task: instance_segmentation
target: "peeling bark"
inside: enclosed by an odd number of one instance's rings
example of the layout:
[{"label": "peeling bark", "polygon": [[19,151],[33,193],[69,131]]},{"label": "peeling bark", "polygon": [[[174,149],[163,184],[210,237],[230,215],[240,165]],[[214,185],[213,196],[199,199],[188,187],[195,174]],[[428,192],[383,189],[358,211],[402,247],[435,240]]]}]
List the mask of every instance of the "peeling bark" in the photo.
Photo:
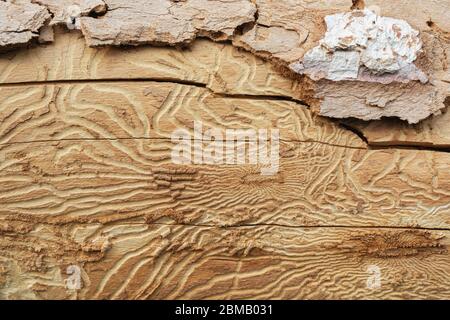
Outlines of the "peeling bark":
[{"label": "peeling bark", "polygon": [[394,83],[387,85],[376,83],[368,83],[353,81],[337,82],[326,80],[311,83],[316,96],[313,96],[319,100],[310,102],[319,110],[320,115],[336,118],[356,118],[364,120],[380,119],[383,117],[395,117],[406,120],[410,123],[416,123],[426,118],[430,115],[445,107],[444,102],[445,96],[441,93],[432,85],[423,85],[417,82],[412,82],[408,84]]},{"label": "peeling bark", "polygon": [[372,10],[359,10],[346,13],[342,13],[326,16],[327,30],[319,45],[308,51],[302,60],[292,63],[289,67],[295,72],[308,75],[313,80],[327,79],[335,81],[348,80],[354,80],[385,83],[398,82],[408,82],[412,80],[419,80],[425,84],[428,80],[426,75],[413,64],[422,46],[418,31],[411,28],[409,24],[402,20],[377,16]]},{"label": "peeling bark", "polygon": [[[345,72],[335,71],[331,79],[341,81],[324,81],[319,79],[327,77],[328,69],[332,63],[332,57],[323,56],[324,64],[312,64],[309,74],[314,81],[304,76],[300,78],[303,99],[309,102],[320,115],[338,118],[354,117],[365,120],[381,119],[383,117],[398,117],[411,123],[416,123],[434,114],[439,114],[444,105],[449,85],[439,80],[448,76],[447,65],[434,66],[438,59],[433,52],[433,48],[440,47],[446,53],[450,47],[440,36],[441,32],[430,33],[430,27],[425,23],[418,23],[412,12],[407,13],[386,2],[371,2],[370,5],[380,5],[379,11],[393,18],[400,18],[411,23],[412,28],[418,28],[423,46],[423,52],[419,54],[414,64],[410,63],[396,73],[381,73],[375,65],[366,61],[369,66],[378,70],[374,73],[367,69],[359,68],[360,57],[345,56],[342,51],[335,55],[337,65],[341,65]],[[273,2],[264,0],[256,0],[258,11],[258,18],[254,27],[250,30],[235,38],[232,44],[242,47],[274,62],[283,68],[290,68],[294,75],[305,73],[299,65],[298,61],[303,62],[306,53],[312,52],[326,34],[325,18],[348,10],[348,1],[338,1],[331,4],[318,2],[292,1]],[[436,21],[444,22],[447,4],[434,5],[432,10],[428,10]],[[298,41],[287,41],[288,37],[283,34],[293,32],[298,35]],[[353,60],[358,67],[353,69],[348,66]],[[361,83],[351,81],[354,75]],[[411,82],[411,85],[401,85],[402,82]],[[425,83],[429,79],[429,84],[420,84],[417,80]],[[361,2],[354,8],[362,8]],[[388,6],[392,11],[384,10]],[[357,15],[362,11],[354,11]],[[425,0],[420,6],[424,6]],[[408,3],[405,7],[411,7]]]},{"label": "peeling bark", "polygon": [[88,43],[90,46],[109,45],[122,45],[157,44],[173,45],[189,43],[199,36],[206,36],[212,39],[224,40],[230,39],[237,27],[253,21],[256,10],[253,4],[247,0],[229,0],[225,1],[215,0],[211,1],[203,0],[177,1],[166,0],[149,2],[145,0],[134,1],[131,6],[129,0],[105,0],[109,10],[102,19],[87,17],[81,17],[81,27]]},{"label": "peeling bark", "polygon": [[20,0],[16,1],[0,1],[0,51],[18,47],[26,44],[35,38],[39,38],[39,31],[50,17],[48,12],[45,7],[30,3],[30,1],[24,0]]},{"label": "peeling bark", "polygon": [[[365,120],[380,119],[384,117],[397,117],[414,124],[430,116],[439,114],[449,93],[448,52],[448,33],[450,28],[446,16],[450,5],[444,2],[414,1],[414,6],[402,0],[392,1],[357,1],[341,0],[330,3],[299,0],[274,1],[262,0],[231,0],[147,1],[141,0],[130,3],[124,0],[33,0],[14,2],[1,2],[0,13],[7,17],[8,13],[23,7],[29,13],[21,16],[23,23],[6,23],[0,33],[0,47],[10,47],[28,43],[31,39],[39,36],[38,32],[41,28],[40,42],[53,41],[49,27],[43,28],[50,12],[53,16],[50,25],[65,24],[71,29],[76,28],[81,29],[89,46],[118,45],[183,45],[191,42],[197,37],[206,37],[216,40],[232,40],[233,45],[241,47],[269,60],[295,77],[299,77],[301,92],[294,94],[310,102],[314,110],[321,115],[338,118],[354,117]],[[389,18],[375,18],[375,25],[385,31],[361,34],[345,45],[343,35],[349,28],[357,32],[361,21],[372,22],[370,11]],[[335,45],[331,44],[333,35],[337,36]],[[442,55],[445,63],[439,64]],[[356,43],[357,38],[365,41]],[[415,8],[422,8],[420,14]],[[391,50],[383,51],[385,47]]]},{"label": "peeling bark", "polygon": [[51,12],[53,17],[49,25],[65,24],[70,28],[75,27],[79,28],[79,18],[82,16],[87,16],[92,13],[99,15],[106,13],[107,8],[105,2],[102,0],[31,0],[32,2],[40,4],[48,8],[49,11]]}]

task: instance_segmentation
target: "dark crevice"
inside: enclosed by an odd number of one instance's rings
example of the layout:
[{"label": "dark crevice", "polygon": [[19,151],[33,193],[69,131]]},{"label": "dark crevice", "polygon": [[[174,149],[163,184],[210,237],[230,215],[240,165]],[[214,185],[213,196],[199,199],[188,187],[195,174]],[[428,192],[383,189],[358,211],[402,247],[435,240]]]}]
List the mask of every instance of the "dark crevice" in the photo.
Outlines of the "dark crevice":
[{"label": "dark crevice", "polygon": [[[251,30],[255,26],[256,22],[256,21],[257,20],[245,23],[244,23],[236,28],[234,32],[234,36],[237,35],[242,35],[247,32]],[[232,43],[232,40],[230,40],[230,43]]]},{"label": "dark crevice", "polygon": [[101,83],[105,83],[128,82],[149,82],[172,83],[199,87],[206,88],[206,84],[204,83],[189,80],[185,80],[176,78],[164,77],[159,78],[126,78],[128,79],[121,78],[99,79],[88,79],[66,80],[54,80],[46,81],[48,80],[38,81],[31,81],[7,83],[0,83],[0,87],[30,86],[35,85],[47,85],[70,84],[78,84]]},{"label": "dark crevice", "polygon": [[232,99],[246,99],[259,100],[278,101],[282,101],[293,102],[297,104],[301,104],[304,107],[309,107],[305,102],[285,95],[268,95],[238,94],[222,93],[218,93],[214,92],[214,95],[220,97]]},{"label": "dark crevice", "polygon": [[369,141],[368,140],[361,131],[357,130],[356,128],[352,127],[351,126],[341,122],[339,124],[340,128],[341,127],[352,132],[356,135],[367,145],[369,145]]},{"label": "dark crevice", "polygon": [[421,151],[429,151],[445,153],[450,153],[450,147],[429,146],[417,145],[395,144],[378,145],[374,144],[369,144],[369,149],[372,150],[396,149],[412,150]]},{"label": "dark crevice", "polygon": [[[259,16],[258,8],[257,7],[255,3],[256,10],[254,16],[254,20],[249,22],[243,23],[243,24],[236,27],[234,31],[233,36],[238,35],[242,35],[247,32],[254,28],[254,27],[257,23]],[[229,41],[232,42],[232,40]]]},{"label": "dark crevice", "polygon": [[87,16],[92,18],[96,19],[105,15],[106,13],[106,11],[102,12],[97,12],[94,10],[93,10],[89,12]]},{"label": "dark crevice", "polygon": [[108,11],[108,4],[103,1],[102,1],[104,4],[104,8],[105,9],[101,10],[95,8],[91,10],[88,14],[89,17],[94,18],[96,19],[105,15]]},{"label": "dark crevice", "polygon": [[209,88],[208,88],[206,83],[199,82],[191,80],[185,80],[177,78],[162,77],[160,78],[121,78],[99,79],[87,79],[65,80],[50,80],[34,81],[16,82],[0,83],[0,87],[15,87],[22,86],[45,85],[72,84],[106,83],[129,82],[147,82],[170,83],[199,87],[209,89],[214,96],[232,99],[248,99],[257,100],[280,101],[287,101],[296,103],[308,107],[308,105],[304,101],[284,95],[271,95],[237,94],[224,93],[216,92]]},{"label": "dark crevice", "polygon": [[364,136],[363,132],[354,127],[344,123],[339,123],[340,126],[352,132],[364,141],[367,146],[369,150],[376,150],[399,149],[410,150],[425,151],[429,151],[446,153],[450,153],[450,146],[444,146],[446,145],[438,146],[430,144],[430,145],[405,142],[404,143],[398,142],[392,143],[388,142],[380,143],[375,143],[371,142]]},{"label": "dark crevice", "polygon": [[352,3],[351,10],[361,10],[365,8],[365,5],[364,0],[352,0]]}]

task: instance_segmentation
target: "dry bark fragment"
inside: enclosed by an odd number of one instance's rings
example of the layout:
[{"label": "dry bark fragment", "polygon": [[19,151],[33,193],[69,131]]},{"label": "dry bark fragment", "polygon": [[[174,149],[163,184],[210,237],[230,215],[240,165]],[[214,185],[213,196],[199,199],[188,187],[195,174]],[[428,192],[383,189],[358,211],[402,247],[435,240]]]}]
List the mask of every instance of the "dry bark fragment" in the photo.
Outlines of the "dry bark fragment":
[{"label": "dry bark fragment", "polygon": [[[355,120],[349,120],[345,123],[360,131],[367,139],[369,144],[380,145],[404,145],[427,146],[438,148],[446,148],[450,147],[450,132],[448,124],[450,120],[450,114],[447,109],[442,109],[442,114],[435,115],[417,124],[409,124],[393,119],[386,119],[383,121],[373,121],[367,122]],[[448,67],[450,63],[450,38],[441,30],[424,31],[422,35],[426,52],[426,56],[431,58],[426,62],[427,68],[432,70],[434,77],[432,80],[433,85],[441,96],[439,99],[445,98],[444,103],[446,107],[450,106],[450,71]]]},{"label": "dry bark fragment", "polygon": [[408,82],[412,80],[419,80],[425,84],[428,80],[426,75],[413,64],[422,46],[418,31],[414,29],[406,22],[402,20],[378,16],[375,12],[366,9],[351,12],[341,13],[326,16],[327,31],[318,45],[306,53],[303,59],[291,64],[290,68],[299,74],[306,74],[314,80],[319,80],[324,78],[335,81],[346,80],[354,80],[385,83],[398,82]]},{"label": "dry bark fragment", "polygon": [[36,4],[33,4],[26,0],[8,1],[4,2],[0,0],[0,50],[3,50],[25,45],[33,39],[39,37],[39,31],[50,17],[50,16],[46,8]]},{"label": "dry bark fragment", "polygon": [[325,31],[325,26],[323,18],[327,15],[347,10],[349,8],[347,0],[334,1],[331,3],[313,2],[301,0],[272,1],[268,0],[255,0],[258,11],[258,18],[255,25],[241,35],[236,35],[233,40],[233,44],[237,46],[242,47],[256,54],[285,65],[298,60],[302,58],[304,54],[318,42]]},{"label": "dry bark fragment", "polygon": [[204,0],[176,1],[166,0],[149,2],[144,0],[135,1],[131,4],[126,0],[105,0],[109,10],[104,17],[98,19],[90,17],[81,17],[81,27],[89,46],[108,45],[138,45],[147,43],[173,45],[191,42],[198,36],[206,36],[213,39],[229,39],[240,25],[254,21],[256,10],[255,6],[248,0],[228,0],[224,1],[214,0],[210,1]]},{"label": "dry bark fragment", "polygon": [[[397,117],[412,123],[416,123],[437,112],[444,107],[443,101],[445,97],[433,86],[422,85],[416,82],[409,86],[398,85],[399,82],[406,83],[417,80],[423,83],[428,82],[427,76],[413,64],[422,46],[418,33],[405,21],[391,18],[379,17],[371,10],[360,10],[326,16],[327,31],[318,45],[306,53],[303,59],[290,65],[291,70],[301,74],[306,74],[314,80],[329,79],[316,84],[315,97],[320,99],[319,111],[321,115],[337,118],[353,117],[365,120],[378,119],[382,117]],[[343,80],[357,80],[365,83],[361,86],[353,82],[339,82],[338,87],[333,83]],[[389,86],[368,84],[370,82],[387,84],[394,83]]]},{"label": "dry bark fragment", "polygon": [[387,85],[376,83],[369,83],[354,81],[348,81],[338,82],[326,80],[323,80],[313,83],[316,101],[310,102],[321,115],[336,118],[355,118],[365,120],[381,119],[383,117],[396,117],[411,123],[417,123],[434,113],[445,107],[443,102],[445,98],[433,85],[423,85],[417,82],[412,82],[407,84],[399,83],[394,83]]},{"label": "dry bark fragment", "polygon": [[[412,28],[408,34],[415,36],[414,28],[420,31],[420,39],[423,43],[423,52],[419,54],[414,64],[409,60],[415,60],[416,52],[409,57],[405,66],[395,73],[388,72],[380,73],[383,69],[380,64],[368,63],[377,59],[363,59],[340,52],[335,54],[337,62],[348,61],[340,64],[345,72],[332,72],[331,80],[339,80],[337,85],[332,81],[311,81],[306,77],[301,78],[302,99],[309,102],[320,115],[339,118],[355,117],[366,120],[395,116],[414,124],[433,114],[438,114],[443,107],[449,88],[448,82],[441,82],[449,77],[447,68],[442,64],[436,68],[435,64],[439,59],[432,48],[441,47],[445,54],[449,46],[436,35],[429,34],[430,28],[428,20],[436,21],[444,27],[444,34],[447,27],[445,14],[448,4],[425,1],[418,3],[429,15],[426,19],[421,20],[423,14],[415,14],[415,7],[400,0],[389,2],[374,1],[369,4],[379,6],[372,9],[392,18],[383,18],[383,21],[392,22],[393,18],[405,20],[399,23],[409,30],[408,22]],[[305,72],[292,62],[303,61],[307,52],[317,46],[326,33],[325,17],[348,12],[350,6],[349,1],[339,1],[331,3],[299,1],[274,2],[265,0],[256,0],[258,11],[258,19],[252,29],[234,37],[233,44],[244,48],[270,60],[284,68],[290,65],[295,74]],[[370,68],[375,69],[375,74],[362,68],[348,68],[352,61],[359,65],[360,60],[366,62]],[[327,73],[321,74],[320,70],[310,69],[313,80],[319,80],[327,75],[331,59],[327,63]],[[361,80],[361,84],[347,83],[348,74],[354,74],[356,79]],[[400,82],[417,82],[417,80],[430,83],[400,86]],[[297,42],[286,36],[294,32],[298,35]],[[390,65],[385,63],[385,71],[399,62],[394,59]],[[362,93],[370,93],[366,100]],[[365,11],[353,11],[356,15]],[[371,84],[371,82],[381,82],[378,84]],[[432,8],[424,9],[427,5]],[[419,44],[418,40],[412,42]],[[357,6],[360,10],[363,6]]]},{"label": "dry bark fragment", "polygon": [[32,2],[40,4],[48,8],[48,10],[54,15],[49,25],[64,24],[69,25],[69,28],[78,27],[80,22],[78,20],[80,16],[86,16],[94,12],[97,16],[105,13],[107,9],[105,2],[101,0],[31,0]]}]

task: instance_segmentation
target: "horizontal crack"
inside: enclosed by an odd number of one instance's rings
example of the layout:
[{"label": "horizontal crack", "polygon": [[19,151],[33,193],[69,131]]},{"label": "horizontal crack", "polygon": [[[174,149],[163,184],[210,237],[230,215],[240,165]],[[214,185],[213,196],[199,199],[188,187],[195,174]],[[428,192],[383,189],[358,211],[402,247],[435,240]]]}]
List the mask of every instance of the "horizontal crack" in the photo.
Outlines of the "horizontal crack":
[{"label": "horizontal crack", "polygon": [[18,87],[22,86],[45,85],[72,84],[79,84],[100,83],[133,82],[150,82],[167,83],[171,83],[194,86],[196,87],[207,88],[205,83],[189,80],[185,80],[176,78],[164,77],[160,78],[119,78],[97,79],[72,79],[68,80],[64,79],[58,80],[27,81],[23,82],[16,82],[0,83],[0,87]]},{"label": "horizontal crack", "polygon": [[303,107],[305,107],[309,108],[308,104],[302,100],[296,99],[292,97],[283,95],[263,95],[241,94],[219,93],[213,91],[214,95],[220,97],[232,99],[246,99],[259,100],[278,101],[282,101],[293,102],[299,104]]},{"label": "horizontal crack", "polygon": [[341,127],[353,132],[355,135],[359,136],[361,140],[363,140],[367,146],[368,150],[378,150],[399,149],[421,151],[430,151],[435,152],[450,153],[450,145],[434,145],[430,143],[425,142],[419,143],[405,141],[405,142],[398,141],[392,142],[387,141],[383,142],[373,142],[368,140],[365,136],[363,132],[357,128],[345,123],[338,123]]},{"label": "horizontal crack", "polygon": [[106,220],[104,221],[100,218],[92,218],[86,217],[79,221],[75,219],[71,219],[59,221],[48,221],[44,218],[30,217],[31,219],[19,216],[4,216],[0,215],[0,221],[16,221],[38,223],[52,225],[83,224],[92,224],[99,223],[106,226],[110,224],[119,223],[130,225],[156,225],[206,228],[225,229],[242,228],[265,227],[274,227],[296,229],[309,229],[326,228],[330,229],[334,228],[349,229],[380,229],[403,230],[415,230],[438,231],[450,231],[450,227],[432,227],[410,226],[398,226],[376,225],[352,225],[340,224],[332,225],[328,224],[320,225],[292,225],[277,223],[266,223],[262,222],[256,223],[239,223],[227,225],[219,225],[208,223],[190,223],[174,221],[173,223],[169,223],[150,221],[146,220],[145,222],[131,221],[126,220],[130,220],[142,218],[142,215],[137,215],[129,217],[124,217],[120,219]]},{"label": "horizontal crack", "polygon": [[[171,138],[149,137],[125,137],[123,138],[74,138],[52,139],[48,139],[28,141],[21,141],[1,143],[0,142],[0,146],[7,146],[17,144],[47,143],[48,142],[79,141],[109,141],[132,140],[144,140],[167,141],[171,141]],[[327,145],[335,147],[365,150],[367,149],[363,147],[349,146],[329,143],[323,141],[309,140],[299,140],[291,139],[293,140],[279,138],[279,141],[289,143],[289,142],[298,143],[315,143]],[[189,139],[192,141],[197,141],[210,142],[210,140]],[[226,140],[214,140],[220,142],[226,142]],[[249,142],[255,140],[246,140]]]},{"label": "horizontal crack", "polygon": [[[215,92],[204,83],[196,81],[165,77],[159,78],[131,78],[125,79],[121,78],[99,79],[54,80],[50,80],[8,83],[0,83],[0,87],[12,87],[40,85],[75,84],[104,83],[116,83],[121,82],[128,83],[143,82],[172,83],[193,86],[208,89],[214,96],[229,99],[240,99],[276,101],[286,101],[295,103],[302,107],[310,108],[307,103],[289,96],[281,95],[260,95],[223,93]],[[351,126],[341,123],[337,123],[343,128],[350,131],[358,137],[367,145],[369,149],[375,150],[390,149],[398,149],[419,150],[439,152],[450,153],[450,147],[446,146],[431,146],[411,144],[378,144],[369,142],[362,132]],[[16,143],[49,142],[71,140],[108,140],[141,139],[159,139],[157,138],[150,138],[137,137],[133,138],[110,138],[88,139],[76,139],[42,140],[13,142]],[[291,142],[314,142],[338,147],[342,147],[356,149],[368,149],[363,147],[348,146],[319,141],[290,140],[280,139],[280,141]],[[0,145],[9,145],[14,143],[0,143]]]},{"label": "horizontal crack", "polygon": [[304,107],[309,107],[305,102],[286,95],[272,95],[250,94],[238,94],[217,92],[208,87],[206,83],[191,80],[187,80],[176,78],[162,77],[160,78],[125,78],[91,79],[72,79],[50,80],[35,81],[15,82],[0,83],[0,87],[18,87],[22,86],[45,85],[72,84],[106,83],[118,83],[122,82],[127,83],[144,82],[171,83],[192,86],[208,89],[213,96],[220,97],[227,99],[243,99],[277,101],[286,101],[293,102],[300,104]]},{"label": "horizontal crack", "polygon": [[[168,77],[163,77],[159,78],[131,78],[125,79],[121,78],[99,79],[51,80],[34,81],[26,82],[4,83],[0,83],[0,87],[14,87],[38,85],[78,84],[101,83],[117,83],[121,82],[128,83],[142,82],[173,83],[183,85],[187,85],[204,88],[210,91],[213,96],[220,97],[227,99],[242,99],[266,101],[286,101],[295,103],[301,107],[309,109],[309,105],[303,101],[289,96],[281,95],[269,95],[237,94],[215,92],[215,91],[208,87],[205,83]],[[280,138],[280,141],[291,142],[315,142],[338,147],[342,147],[358,149],[365,149],[367,148],[359,147],[347,146],[319,141],[284,140]],[[37,141],[17,142],[14,143],[42,142],[61,141],[64,140],[41,140]],[[128,138],[131,139],[147,139],[145,138]],[[0,145],[11,144],[9,143],[0,143]],[[106,138],[103,140],[115,140]],[[73,139],[77,141],[81,139]],[[352,130],[353,133],[356,133]]]}]

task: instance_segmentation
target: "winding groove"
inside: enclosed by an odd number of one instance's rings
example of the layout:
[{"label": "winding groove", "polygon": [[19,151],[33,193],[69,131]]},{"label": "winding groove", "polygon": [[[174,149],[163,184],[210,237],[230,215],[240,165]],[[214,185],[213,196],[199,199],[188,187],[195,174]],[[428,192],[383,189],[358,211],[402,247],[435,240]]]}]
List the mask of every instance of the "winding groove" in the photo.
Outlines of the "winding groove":
[{"label": "winding groove", "polygon": [[[246,53],[237,52],[231,46],[200,41],[187,53],[165,48],[141,48],[127,51],[87,48],[71,35],[66,35],[55,46],[31,49],[0,63],[0,250],[0,298],[163,299],[318,298],[449,298],[450,177],[448,153],[425,150],[399,149],[372,150],[352,132],[327,119],[316,116],[293,96],[301,88],[280,76],[267,64]],[[171,160],[171,132],[180,127],[191,132],[194,120],[202,121],[206,127],[229,128],[280,128],[280,169],[274,176],[261,176],[259,165],[174,165]],[[64,285],[66,267],[75,264],[82,268],[83,288],[78,291],[67,290]],[[382,273],[382,287],[373,291],[366,287],[367,265],[378,265]]]}]

